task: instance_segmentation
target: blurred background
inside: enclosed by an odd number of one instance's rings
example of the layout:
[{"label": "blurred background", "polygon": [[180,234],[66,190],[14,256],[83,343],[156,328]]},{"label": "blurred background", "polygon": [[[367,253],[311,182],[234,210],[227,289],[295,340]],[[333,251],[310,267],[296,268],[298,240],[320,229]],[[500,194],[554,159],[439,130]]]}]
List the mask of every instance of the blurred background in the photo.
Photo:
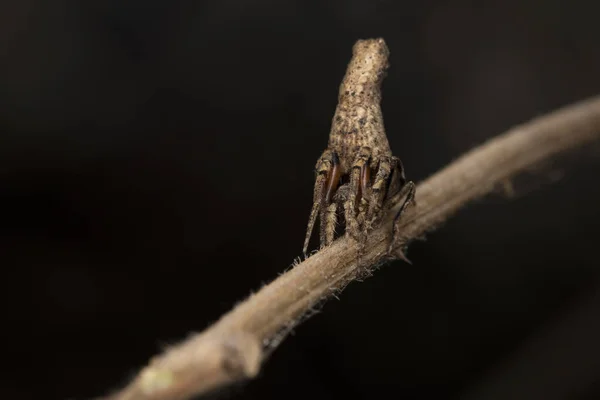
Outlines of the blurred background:
[{"label": "blurred background", "polygon": [[[356,39],[383,36],[391,50],[391,68],[384,84],[384,119],[394,153],[402,158],[409,178],[420,182],[464,152],[516,124],[579,99],[600,93],[599,2],[593,1],[526,0],[522,1],[260,0],[181,1],[150,0],[57,1],[0,1],[0,254],[4,342],[3,399],[88,399],[123,385],[155,352],[207,326],[239,301],[288,268],[301,251],[312,194],[314,164],[325,147],[340,83]],[[597,154],[584,153],[567,162],[546,165],[530,179],[516,184],[517,197],[511,201],[499,194],[472,205],[408,251],[413,264],[391,263],[363,283],[355,283],[294,332],[269,359],[257,380],[212,395],[223,399],[366,399],[388,397],[407,399],[600,399],[600,303],[597,254],[600,222]]]}]

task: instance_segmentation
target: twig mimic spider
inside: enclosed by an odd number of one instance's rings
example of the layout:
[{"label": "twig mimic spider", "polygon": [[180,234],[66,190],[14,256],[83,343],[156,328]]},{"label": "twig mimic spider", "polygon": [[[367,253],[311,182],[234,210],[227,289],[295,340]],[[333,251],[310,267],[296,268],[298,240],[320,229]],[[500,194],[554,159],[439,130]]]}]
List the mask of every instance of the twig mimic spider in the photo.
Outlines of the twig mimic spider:
[{"label": "twig mimic spider", "polygon": [[389,65],[389,52],[384,39],[358,40],[353,47],[353,55],[339,89],[338,103],[331,127],[328,146],[317,162],[313,204],[309,219],[303,250],[305,256],[317,216],[320,220],[320,237],[321,247],[329,245],[334,239],[339,212],[343,212],[347,235],[358,241],[359,245],[365,242],[367,234],[381,218],[387,209],[404,197],[405,201],[394,219],[393,238],[388,249],[389,255],[397,241],[397,222],[409,204],[414,203],[415,186],[412,181],[406,181],[403,166],[399,158],[393,156],[386,136],[381,108],[381,85]]}]

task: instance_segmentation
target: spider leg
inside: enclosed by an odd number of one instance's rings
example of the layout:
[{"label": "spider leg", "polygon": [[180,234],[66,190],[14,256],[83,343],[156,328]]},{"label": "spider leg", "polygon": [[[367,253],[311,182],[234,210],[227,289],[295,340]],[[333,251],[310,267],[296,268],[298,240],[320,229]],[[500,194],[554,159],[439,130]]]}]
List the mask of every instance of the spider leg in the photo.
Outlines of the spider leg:
[{"label": "spider leg", "polygon": [[385,198],[388,192],[388,184],[391,174],[393,179],[395,177],[392,173],[395,169],[396,166],[395,157],[383,157],[379,162],[377,174],[376,175],[371,190],[368,209],[365,217],[365,221],[368,225],[367,230],[371,229],[373,224],[380,218]]},{"label": "spider leg", "polygon": [[321,247],[326,246],[332,243],[335,235],[335,229],[337,225],[337,209],[343,209],[344,204],[348,197],[350,187],[348,182],[343,184],[339,185],[327,209],[326,214],[322,218],[325,223],[324,233],[322,235],[322,239]]},{"label": "spider leg", "polygon": [[320,237],[321,243],[321,248],[329,245],[333,242],[335,234],[335,229],[337,222],[337,202],[331,202],[324,211],[321,217],[321,233]]},{"label": "spider leg", "polygon": [[[403,165],[401,161],[398,157],[392,157],[392,171],[389,182],[385,202],[389,204],[395,202],[391,199],[396,197],[401,189],[405,185],[406,181]],[[396,198],[395,201],[399,201]]]},{"label": "spider leg", "polygon": [[365,171],[364,173],[365,168],[368,168],[368,162],[371,156],[371,149],[367,147],[363,147],[359,151],[353,164],[350,174],[349,192],[346,200],[344,203],[344,215],[346,223],[346,234],[358,241],[360,234],[360,226],[357,217],[357,199],[361,194],[361,175],[369,176]]},{"label": "spider leg", "polygon": [[358,207],[358,211],[357,220],[359,227],[363,227],[364,231],[365,223],[366,211],[368,208],[368,199],[371,188],[370,189],[371,181],[371,169],[368,163],[362,165],[360,173],[360,201]]},{"label": "spider leg", "polygon": [[[394,198],[395,201],[390,201],[390,204],[394,204],[401,199],[404,198],[404,201],[398,212],[397,212],[393,222],[392,240],[388,248],[388,254],[392,253],[393,249],[399,242],[398,232],[398,228],[399,222],[401,217],[405,211],[411,204],[415,204],[415,185],[413,181],[407,181]],[[400,250],[399,257],[410,263],[410,262],[404,255]]]},{"label": "spider leg", "polygon": [[337,220],[337,204],[332,201],[341,179],[341,168],[338,156],[336,152],[332,152],[332,166],[326,175],[327,177],[325,183],[325,194],[321,196],[320,232],[320,246],[321,248],[328,245],[334,240],[335,228]]},{"label": "spider leg", "polygon": [[321,244],[324,241],[325,223],[326,212],[333,193],[337,187],[340,179],[341,172],[338,155],[330,150],[325,150],[317,162],[315,170],[316,174],[313,199],[313,204],[309,218],[308,225],[303,248],[303,252],[305,256],[308,248],[309,243],[319,210],[321,213]]},{"label": "spider leg", "polygon": [[[399,242],[398,226],[401,217],[410,204],[415,204],[415,184],[411,181],[406,181],[403,165],[400,159],[396,157],[392,157],[392,168],[393,168],[385,201],[386,208],[391,208],[402,199],[404,198],[404,202],[395,216],[393,223],[392,240],[388,248],[388,255],[391,254],[394,248]],[[398,257],[410,263],[401,250],[397,252]]]}]

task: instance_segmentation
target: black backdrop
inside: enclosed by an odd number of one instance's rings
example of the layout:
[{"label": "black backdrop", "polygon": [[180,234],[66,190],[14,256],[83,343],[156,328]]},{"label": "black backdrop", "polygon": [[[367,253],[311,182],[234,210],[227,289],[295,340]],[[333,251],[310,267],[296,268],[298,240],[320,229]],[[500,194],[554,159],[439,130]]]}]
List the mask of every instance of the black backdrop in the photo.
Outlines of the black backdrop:
[{"label": "black backdrop", "polygon": [[[598,1],[407,1],[373,0],[67,1],[18,0],[0,2],[0,258],[2,269],[4,378],[3,399],[86,399],[121,385],[159,349],[204,328],[248,294],[278,275],[300,254],[311,198],[314,163],[325,146],[338,88],[356,39],[383,35],[391,50],[391,68],[384,85],[384,114],[392,149],[403,159],[409,178],[420,181],[466,150],[513,125],[560,106],[600,92]],[[365,282],[353,285],[301,327],[275,352],[256,381],[219,393],[217,397],[243,399],[369,399],[384,395],[405,399],[464,398],[582,399],[600,396],[599,301],[595,296],[599,221],[598,163],[583,155],[567,168],[551,164],[528,183],[517,185],[517,200],[494,196],[469,207],[408,252],[414,266],[392,262]],[[564,178],[548,186],[558,173]]]}]

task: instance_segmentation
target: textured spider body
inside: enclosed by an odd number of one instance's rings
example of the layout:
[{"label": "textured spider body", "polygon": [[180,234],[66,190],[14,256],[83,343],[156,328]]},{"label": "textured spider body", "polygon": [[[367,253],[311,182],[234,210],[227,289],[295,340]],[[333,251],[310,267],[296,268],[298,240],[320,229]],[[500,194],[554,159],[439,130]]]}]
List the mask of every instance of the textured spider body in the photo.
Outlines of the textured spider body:
[{"label": "textured spider body", "polygon": [[369,230],[379,221],[386,206],[405,196],[406,200],[396,218],[396,220],[414,198],[414,183],[405,180],[402,164],[398,158],[393,156],[386,136],[381,108],[381,84],[385,76],[388,65],[389,51],[383,39],[360,40],[353,46],[353,55],[339,90],[338,103],[331,127],[328,146],[317,162],[313,204],[310,216],[303,250],[305,255],[317,216],[320,220],[320,235],[321,247],[328,245],[333,241],[339,213],[343,213],[346,226],[346,234],[363,243]]}]

